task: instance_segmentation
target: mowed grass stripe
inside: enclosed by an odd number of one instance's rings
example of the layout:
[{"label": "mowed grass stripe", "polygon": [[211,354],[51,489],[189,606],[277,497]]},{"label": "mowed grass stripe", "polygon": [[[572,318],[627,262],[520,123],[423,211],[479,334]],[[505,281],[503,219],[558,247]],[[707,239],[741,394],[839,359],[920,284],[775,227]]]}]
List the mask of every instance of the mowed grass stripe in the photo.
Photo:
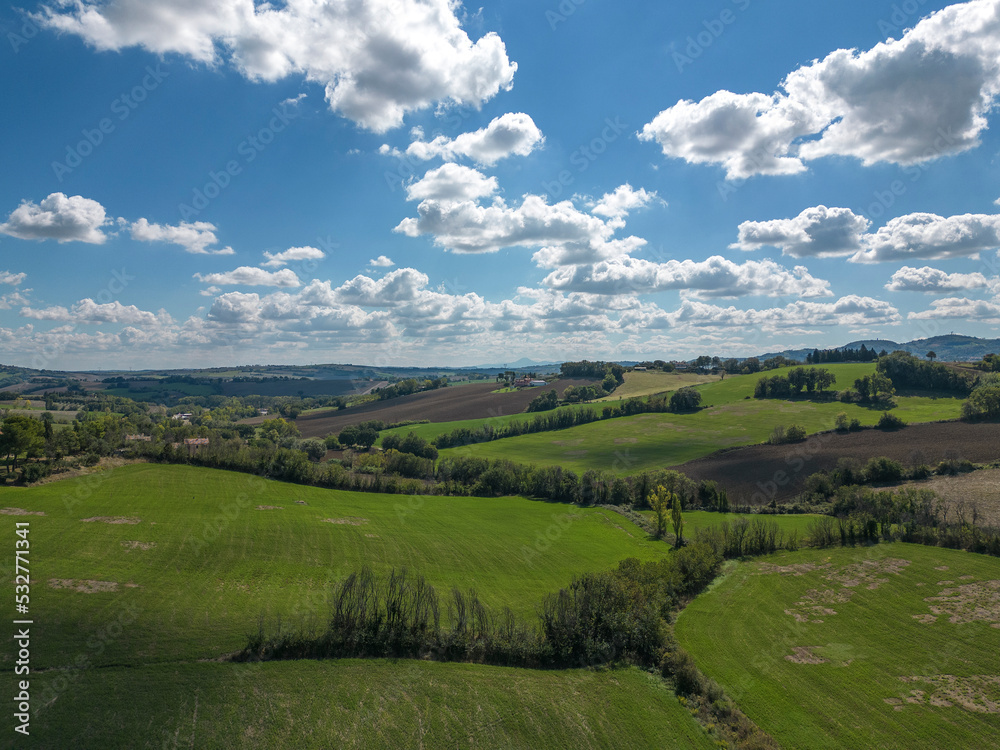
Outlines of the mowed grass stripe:
[{"label": "mowed grass stripe", "polygon": [[573,750],[658,747],[710,748],[715,745],[666,687],[638,669],[542,671],[414,661],[340,660],[332,661],[272,662],[256,666],[215,663],[90,671],[32,722],[32,734],[39,747],[137,748],[142,747],[253,748],[502,748]]},{"label": "mowed grass stripe", "polygon": [[[239,649],[262,613],[296,623],[313,613],[322,619],[331,585],[365,564],[380,572],[402,567],[423,575],[445,596],[453,586],[476,589],[483,601],[495,611],[504,606],[531,618],[539,601],[583,572],[611,568],[624,558],[654,559],[669,553],[668,547],[610,511],[510,498],[491,499],[400,496],[342,492],[262,480],[242,474],[194,467],[138,464],[113,470],[95,485],[89,497],[67,510],[63,500],[83,485],[74,479],[6,493],[5,505],[46,512],[46,517],[31,516],[32,603],[38,639],[32,663],[39,667],[67,664],[81,652],[99,664],[127,664],[213,657]],[[85,643],[135,610],[137,618],[99,652]],[[49,580],[116,582],[117,590],[88,593],[50,586]],[[141,518],[138,524],[85,523],[81,519],[104,516]],[[150,549],[126,549],[124,541],[156,544]],[[258,510],[256,506],[280,506],[284,509]],[[3,577],[12,585],[12,568]]]},{"label": "mowed grass stripe", "polygon": [[[678,617],[677,637],[705,673],[719,682],[747,714],[784,747],[981,748],[993,746],[1000,727],[1000,714],[972,712],[961,707],[932,705],[928,700],[933,687],[923,683],[906,683],[900,677],[946,675],[962,678],[978,675],[1000,676],[1000,630],[991,627],[1000,617],[955,625],[944,615],[928,626],[913,617],[931,613],[925,598],[937,596],[944,589],[979,582],[1000,580],[1000,560],[962,552],[897,543],[869,548],[803,551],[772,556],[731,567],[726,578],[696,600]],[[835,571],[855,564],[884,564],[891,558],[910,562],[898,573],[880,573],[886,581],[873,590],[862,580],[849,601],[821,604],[837,613],[813,615],[808,622],[799,622],[784,610],[796,610],[810,590],[844,592],[844,586],[825,577],[831,570],[816,570],[799,575],[759,574],[761,561],[782,566],[829,563]],[[826,662],[817,664],[794,663],[786,659],[798,647],[809,647]],[[927,694],[916,704],[905,702],[915,689]]]}]

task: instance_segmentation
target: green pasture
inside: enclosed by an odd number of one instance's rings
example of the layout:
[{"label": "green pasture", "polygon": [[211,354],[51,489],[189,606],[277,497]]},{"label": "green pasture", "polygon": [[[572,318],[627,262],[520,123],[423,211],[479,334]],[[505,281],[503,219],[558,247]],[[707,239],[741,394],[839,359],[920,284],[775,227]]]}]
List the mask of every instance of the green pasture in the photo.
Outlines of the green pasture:
[{"label": "green pasture", "polygon": [[[637,669],[544,671],[416,661],[338,660],[326,661],[270,662],[255,665],[208,663],[151,666],[138,669],[114,668],[86,673],[32,722],[32,738],[38,747],[127,749],[142,748],[323,748],[449,748],[574,750],[665,747],[712,748],[713,742],[663,683]],[[37,692],[43,696],[51,678],[38,678]]]},{"label": "green pasture", "polygon": [[[778,370],[754,375],[728,377],[722,381],[696,387],[703,395],[702,409],[694,413],[678,414],[646,414],[601,421],[553,432],[538,433],[444,450],[441,456],[468,455],[543,465],[559,465],[579,473],[592,469],[606,470],[619,475],[633,474],[644,470],[678,465],[724,448],[765,442],[776,425],[800,425],[810,433],[832,429],[836,415],[842,412],[866,425],[875,425],[882,411],[862,405],[800,398],[794,400],[752,399],[754,384],[759,377],[783,373]],[[955,419],[960,415],[962,399],[944,396],[898,395],[893,413],[910,423]],[[833,364],[825,366],[837,376],[836,388],[845,388],[859,377],[874,370],[872,364]]]},{"label": "green pasture", "polygon": [[993,748],[1000,733],[1000,599],[1000,560],[959,551],[897,543],[865,548],[798,551],[731,565],[726,576],[684,610],[675,624],[678,639],[705,674],[719,682],[742,710],[784,748]]},{"label": "green pasture", "polygon": [[[730,513],[726,514],[707,511],[684,511],[682,515],[684,522],[683,535],[688,539],[693,539],[697,530],[718,526],[724,522],[732,523],[739,519],[744,518],[750,521],[757,519],[774,522],[780,530],[786,533],[797,532],[800,543],[807,537],[808,529],[811,523],[822,516],[811,514],[744,514]],[[639,513],[655,523],[655,513],[650,510],[644,510]]]},{"label": "green pasture", "polygon": [[[40,668],[67,664],[111,622],[135,612],[135,620],[109,648],[94,656],[95,664],[131,664],[216,657],[239,649],[261,615],[297,625],[323,616],[330,585],[366,564],[379,573],[404,566],[425,576],[445,598],[452,587],[475,588],[486,605],[497,610],[504,605],[529,618],[545,595],[569,584],[576,574],[613,567],[623,558],[655,559],[669,550],[615,512],[512,498],[490,499],[387,495],[335,491],[264,480],[249,475],[187,466],[138,464],[95,475],[27,488],[5,488],[2,505],[46,515],[0,516],[10,538],[2,581],[13,592],[14,522],[30,521],[33,634],[37,635],[32,664]],[[139,519],[136,524],[82,521],[94,517]]]}]

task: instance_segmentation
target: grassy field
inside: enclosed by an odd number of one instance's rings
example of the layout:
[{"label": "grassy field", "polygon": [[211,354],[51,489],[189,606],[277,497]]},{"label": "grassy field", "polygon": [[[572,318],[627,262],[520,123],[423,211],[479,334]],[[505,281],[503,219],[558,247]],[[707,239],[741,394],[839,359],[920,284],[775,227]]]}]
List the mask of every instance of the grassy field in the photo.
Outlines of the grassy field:
[{"label": "grassy field", "polygon": [[135,670],[117,668],[86,673],[32,724],[32,746],[98,748],[349,748],[509,748],[566,750],[669,747],[712,748],[710,738],[662,684],[637,669],[541,671],[414,661],[331,661],[275,662],[253,665],[207,663],[158,666]]},{"label": "grassy field", "polygon": [[677,637],[705,673],[719,682],[747,715],[784,747],[903,748],[992,748],[1000,731],[1000,599],[1000,560],[957,551],[898,543],[867,548],[799,551],[732,565],[726,577],[697,599],[678,617]]},{"label": "grassy field", "polygon": [[[645,469],[672,466],[707,455],[722,448],[765,442],[776,424],[804,426],[809,433],[833,428],[836,415],[842,411],[866,425],[874,425],[882,412],[856,404],[802,400],[787,401],[751,398],[758,377],[784,372],[778,370],[756,375],[728,377],[723,381],[696,387],[703,395],[703,410],[688,414],[647,414],[598,422],[554,432],[539,433],[445,450],[442,455],[456,454],[509,459],[517,462],[560,466],[581,473],[591,468],[610,471],[619,475],[633,474]],[[947,397],[911,396],[897,396],[898,407],[893,412],[908,422],[923,422],[958,418],[962,399]],[[837,387],[847,387],[857,378],[874,370],[871,364],[833,364],[826,367],[837,376]]]},{"label": "grassy field", "polygon": [[624,382],[611,394],[596,401],[601,402],[617,401],[622,398],[646,396],[673,391],[683,387],[719,381],[719,376],[704,374],[654,371],[638,372],[633,371],[624,373]]},{"label": "grassy field", "polygon": [[[445,595],[452,586],[475,588],[488,607],[507,606],[529,617],[544,595],[568,584],[576,574],[613,567],[623,558],[655,559],[669,550],[614,512],[511,498],[485,499],[399,496],[341,492],[262,480],[248,475],[192,467],[139,464],[84,478],[23,489],[4,489],[3,505],[46,515],[6,516],[12,539],[15,520],[31,521],[32,603],[37,639],[32,665],[49,667],[70,662],[87,638],[133,608],[138,617],[111,649],[94,658],[97,663],[128,664],[215,657],[239,649],[261,613],[297,622],[312,613],[322,614],[329,586],[367,563],[377,572],[405,566],[422,574]],[[2,579],[12,591],[12,543]],[[83,522],[90,518],[131,519],[139,523]]]},{"label": "grassy field", "polygon": [[[298,486],[197,467],[138,464],[42,486],[4,490],[2,524],[13,545],[15,522],[30,522],[32,708],[39,709],[31,724],[33,747],[162,748],[389,747],[576,748],[673,746],[710,747],[709,739],[661,682],[635,669],[543,671],[407,661],[312,661],[241,665],[217,660],[241,647],[262,613],[281,615],[283,628],[323,621],[330,584],[366,563],[378,571],[404,566],[421,573],[444,594],[451,586],[474,587],[491,609],[506,605],[530,619],[543,595],[568,584],[577,573],[610,568],[626,557],[656,559],[670,550],[615,513],[511,498],[493,500],[356,494]],[[0,668],[7,691],[14,690],[12,650],[4,649]],[[0,579],[13,592],[13,556],[7,554]]]},{"label": "grassy field", "polygon": [[[731,523],[740,518],[745,518],[749,520],[760,519],[767,521],[774,521],[780,529],[786,533],[797,532],[800,542],[806,538],[809,525],[819,516],[812,514],[739,514],[734,513],[724,514],[706,511],[685,511],[683,515],[684,525],[683,533],[686,538],[693,539],[697,530],[719,525],[724,522]],[[638,511],[655,523],[655,513],[650,510]]]}]

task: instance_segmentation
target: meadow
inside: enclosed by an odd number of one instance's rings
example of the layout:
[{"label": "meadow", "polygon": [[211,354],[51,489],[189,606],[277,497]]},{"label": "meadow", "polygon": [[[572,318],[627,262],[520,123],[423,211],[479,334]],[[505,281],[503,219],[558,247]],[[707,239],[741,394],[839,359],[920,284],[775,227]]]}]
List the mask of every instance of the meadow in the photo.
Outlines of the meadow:
[{"label": "meadow", "polygon": [[994,746],[1000,729],[1000,579],[1000,560],[953,550],[897,543],[865,548],[803,550],[728,565],[725,575],[681,613],[676,624],[677,637],[706,675],[718,681],[748,716],[785,747],[870,747],[907,749],[950,747],[986,748]]},{"label": "meadow", "polygon": [[[775,523],[779,529],[786,534],[797,533],[800,543],[807,538],[809,526],[820,516],[813,514],[754,514],[720,513],[705,511],[684,511],[683,516],[684,523],[683,534],[686,539],[693,540],[697,530],[718,526],[725,522],[732,524],[735,520],[744,519],[751,521],[758,519]],[[655,512],[650,510],[643,510],[638,512],[655,524]]]},{"label": "meadow", "polygon": [[[45,516],[28,515],[15,519],[31,521],[32,605],[38,641],[33,657],[38,668],[70,663],[86,639],[125,614],[137,612],[135,620],[113,647],[93,657],[96,664],[133,664],[218,657],[239,649],[261,615],[295,625],[323,615],[330,586],[366,564],[377,573],[403,567],[422,575],[444,595],[453,587],[476,590],[484,604],[497,611],[504,606],[529,617],[545,595],[569,584],[576,574],[613,567],[624,558],[656,559],[669,549],[613,511],[531,501],[523,498],[454,498],[341,492],[264,480],[248,475],[184,466],[135,464],[95,475],[23,489],[4,489],[3,505]],[[12,569],[6,568],[3,582],[12,586]]]},{"label": "meadow", "polygon": [[[416,737],[427,747],[577,748],[666,746],[711,747],[710,739],[661,681],[636,669],[547,671],[410,661],[350,660],[237,664],[223,658],[240,649],[265,613],[269,627],[307,627],[324,621],[330,585],[365,564],[380,572],[406,566],[445,593],[452,587],[473,588],[492,610],[506,605],[530,620],[543,596],[565,586],[579,573],[611,568],[627,556],[650,560],[670,554],[669,548],[612,511],[513,499],[384,496],[310,488],[209,469],[183,466],[134,464],[103,472],[28,488],[5,489],[3,503],[11,530],[15,521],[30,522],[33,724],[34,746],[125,748],[411,747]],[[8,555],[0,580],[13,590],[13,560]],[[5,684],[13,686],[11,655],[6,653]]]},{"label": "meadow", "polygon": [[[554,432],[538,433],[444,450],[441,456],[468,455],[542,465],[559,465],[579,473],[592,469],[604,470],[622,476],[649,469],[676,466],[724,448],[761,443],[767,440],[776,425],[800,425],[810,433],[832,429],[836,415],[843,412],[863,425],[875,425],[882,412],[864,405],[837,401],[752,399],[754,386],[759,377],[782,374],[783,369],[765,373],[728,377],[722,381],[695,387],[703,394],[702,409],[692,413],[645,414],[601,421]],[[960,414],[961,398],[923,395],[898,395],[893,413],[909,423],[956,419]],[[836,388],[847,388],[857,378],[875,371],[872,364],[833,364],[825,366],[837,376]]]},{"label": "meadow", "polygon": [[326,661],[268,662],[258,664],[210,663],[161,665],[134,669],[113,668],[83,673],[32,725],[35,746],[119,749],[159,748],[306,748],[449,748],[578,750],[657,747],[712,748],[714,743],[662,682],[637,669],[544,671],[418,661],[338,660]]}]

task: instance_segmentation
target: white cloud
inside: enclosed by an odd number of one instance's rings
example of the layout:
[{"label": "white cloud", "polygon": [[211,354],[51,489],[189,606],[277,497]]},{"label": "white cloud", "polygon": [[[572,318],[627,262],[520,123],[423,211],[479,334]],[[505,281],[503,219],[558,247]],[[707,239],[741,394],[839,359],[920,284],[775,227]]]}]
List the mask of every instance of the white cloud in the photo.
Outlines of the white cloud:
[{"label": "white cloud", "polygon": [[281,4],[260,4],[245,0],[218,0],[207,4],[188,0],[114,0],[104,3],[81,0],[44,7],[33,17],[40,25],[78,35],[98,50],[117,50],[138,45],[158,54],[176,53],[213,67],[226,61],[248,79],[274,81],[296,73],[325,86],[329,106],[366,128],[380,132],[399,125],[407,112],[424,109],[436,102],[459,102],[476,106],[511,86],[517,66],[509,61],[503,41],[492,31],[474,43],[461,27],[455,0],[328,0],[290,0]]},{"label": "white cloud", "polygon": [[640,133],[640,139],[658,141],[665,155],[691,162],[723,165],[730,180],[758,174],[793,174],[804,170],[806,161],[832,155],[856,157],[867,166],[881,161],[911,165],[976,147],[1000,87],[1000,21],[997,0],[976,0],[946,8],[923,20],[897,40],[890,39],[865,52],[840,49],[789,74],[776,94],[717,92],[697,102],[684,100],[658,114]]},{"label": "white cloud", "polygon": [[452,163],[446,163],[440,167],[429,171],[419,180],[406,185],[407,199],[412,200],[431,200],[443,203],[474,201],[491,195],[499,189],[496,177],[487,177],[474,169]]},{"label": "white cloud", "polygon": [[923,311],[909,313],[908,318],[912,320],[955,319],[966,319],[978,322],[996,323],[1000,321],[1000,305],[993,302],[963,298],[945,298],[931,302],[931,309]]},{"label": "white cloud", "polygon": [[530,116],[524,113],[508,113],[492,120],[486,127],[473,132],[460,134],[453,139],[440,135],[429,142],[421,141],[422,131],[416,130],[417,139],[407,147],[406,155],[417,159],[426,160],[438,157],[448,160],[467,157],[482,165],[492,165],[502,159],[512,155],[526,156],[544,143],[544,137]]},{"label": "white cloud", "polygon": [[284,269],[274,272],[270,272],[261,268],[242,266],[228,272],[203,274],[197,273],[193,276],[203,283],[214,285],[274,286],[275,287],[299,287],[300,283],[298,276],[290,269]]},{"label": "white cloud", "polygon": [[101,304],[87,298],[76,303],[69,309],[57,306],[37,310],[25,306],[20,312],[21,316],[38,320],[69,322],[79,324],[102,324],[107,323],[153,325],[161,321],[170,323],[170,317],[161,311],[160,315],[144,311],[133,305],[123,305],[117,301]]},{"label": "white cloud", "polygon": [[326,257],[325,253],[321,250],[317,248],[309,246],[293,247],[282,252],[273,254],[265,250],[264,255],[268,260],[260,265],[264,267],[275,268],[282,267],[293,261],[310,260],[318,260]]},{"label": "white cloud", "polygon": [[683,301],[680,308],[672,312],[661,312],[643,313],[636,316],[634,323],[645,328],[731,327],[742,328],[757,328],[767,331],[801,327],[831,326],[893,325],[901,321],[898,310],[887,302],[868,297],[850,295],[829,303],[797,301],[781,308],[757,309],[741,309],[731,306],[726,308],[690,299]]},{"label": "white cloud", "polygon": [[23,272],[17,273],[15,274],[8,271],[0,271],[0,284],[5,284],[13,286],[18,286],[27,278],[27,274]]},{"label": "white cloud", "polygon": [[369,266],[377,268],[386,268],[394,266],[395,264],[391,259],[384,255],[380,255],[376,258],[369,260]]},{"label": "white cloud", "polygon": [[461,200],[456,198],[428,197],[418,205],[418,217],[404,219],[394,230],[411,237],[428,234],[433,236],[435,244],[457,253],[485,253],[516,246],[541,248],[532,256],[538,265],[546,267],[594,262],[629,253],[645,244],[645,240],[637,237],[613,238],[615,231],[623,225],[620,219],[604,220],[579,210],[568,200],[549,205],[544,196],[527,194],[519,205],[511,208],[501,197],[495,197],[490,205],[482,205],[473,200]]},{"label": "white cloud", "polygon": [[38,204],[25,200],[11,213],[6,223],[0,224],[0,233],[21,239],[36,240],[53,239],[61,243],[75,241],[101,245],[107,238],[100,228],[109,223],[103,206],[98,202],[78,195],[69,197],[59,191],[49,195]]},{"label": "white cloud", "polygon": [[[612,192],[604,195],[591,210],[593,214],[617,220],[622,220],[633,210],[644,207],[654,200],[659,200],[655,191],[649,192],[642,188],[634,190],[630,184],[626,183],[617,188]],[[624,227],[624,220],[620,224]]]},{"label": "white cloud", "polygon": [[865,239],[865,249],[853,255],[850,261],[860,263],[872,263],[902,260],[934,260],[963,257],[977,258],[979,253],[1000,247],[1000,215],[984,215],[966,214],[946,218],[931,213],[914,213],[893,219]]},{"label": "white cloud", "polygon": [[770,245],[779,248],[783,254],[798,258],[809,257],[831,257],[854,254],[862,249],[864,236],[870,225],[866,218],[855,214],[848,208],[830,208],[821,205],[803,210],[796,218],[764,221],[747,221],[740,224],[738,241],[729,247],[750,252]]},{"label": "white cloud", "polygon": [[713,256],[703,261],[673,260],[661,263],[628,257],[615,258],[595,264],[559,268],[547,276],[543,283],[554,289],[614,295],[627,294],[645,294],[678,289],[689,295],[710,298],[752,296],[794,296],[808,298],[832,296],[829,282],[812,277],[805,267],[797,266],[792,272],[772,261],[749,261],[739,264],[720,256]]},{"label": "white cloud", "polygon": [[151,223],[145,218],[141,218],[129,226],[131,237],[137,241],[152,242],[165,242],[183,247],[188,253],[199,254],[231,255],[235,252],[230,246],[216,249],[209,248],[218,242],[215,225],[208,222],[182,222],[176,226]]},{"label": "white cloud", "polygon": [[927,267],[916,268],[908,266],[904,266],[894,273],[885,288],[890,291],[911,291],[931,293],[938,293],[996,288],[997,280],[990,281],[982,273],[976,272],[968,274],[956,273],[947,273],[938,269]]},{"label": "white cloud", "polygon": [[4,295],[0,295],[0,310],[8,310],[17,307],[23,307],[29,305],[29,301],[27,293],[33,290],[29,289],[13,292]]}]

